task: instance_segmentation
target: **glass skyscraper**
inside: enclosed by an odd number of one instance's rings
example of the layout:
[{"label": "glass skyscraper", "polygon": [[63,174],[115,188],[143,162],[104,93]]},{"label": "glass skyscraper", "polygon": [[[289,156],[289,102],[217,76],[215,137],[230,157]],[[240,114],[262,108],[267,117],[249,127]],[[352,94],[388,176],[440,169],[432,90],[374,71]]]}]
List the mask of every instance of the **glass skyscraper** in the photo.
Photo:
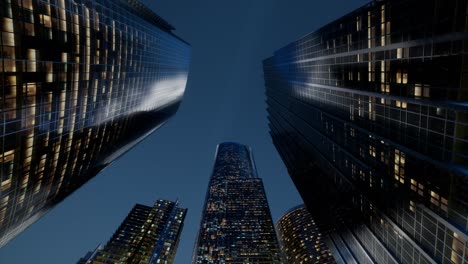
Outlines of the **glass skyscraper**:
[{"label": "glass skyscraper", "polygon": [[84,258],[80,259],[79,264],[119,263],[126,264],[140,263],[157,264],[169,264],[173,263],[180,238],[187,210],[179,207],[178,202],[174,202],[165,200],[157,200],[153,207],[136,204],[123,222],[106,245],[98,248],[92,252],[88,253]]},{"label": "glass skyscraper", "polygon": [[304,204],[291,209],[278,220],[276,224],[276,228],[283,256],[283,260],[285,264],[323,263],[335,263],[330,251],[326,245],[322,236],[311,215],[305,207]]},{"label": "glass skyscraper", "polygon": [[281,255],[262,180],[258,178],[251,150],[248,146],[235,143],[223,143],[218,145],[216,152],[214,168],[210,179],[200,225],[198,236],[194,250],[193,263],[207,264],[228,263],[281,263]]},{"label": "glass skyscraper", "polygon": [[384,0],[372,2],[340,18],[275,52],[274,56],[264,61],[264,69],[270,128],[273,141],[288,169],[291,177],[323,234],[337,262],[360,263],[468,263],[467,238],[468,218],[468,65],[467,57],[468,47],[467,0]]},{"label": "glass skyscraper", "polygon": [[176,112],[184,93],[190,60],[190,46],[172,33],[173,27],[136,0],[1,0],[0,7],[0,221],[0,247],[6,243],[108,165],[162,125]]}]

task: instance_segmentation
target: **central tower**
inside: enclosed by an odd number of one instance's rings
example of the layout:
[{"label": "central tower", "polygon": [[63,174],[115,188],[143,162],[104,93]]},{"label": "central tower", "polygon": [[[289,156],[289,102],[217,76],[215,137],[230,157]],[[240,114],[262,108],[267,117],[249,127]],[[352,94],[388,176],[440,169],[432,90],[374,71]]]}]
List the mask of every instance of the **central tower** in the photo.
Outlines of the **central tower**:
[{"label": "central tower", "polygon": [[277,239],[262,181],[257,175],[251,149],[244,145],[231,142],[219,144],[217,148],[214,167],[209,184],[199,231],[193,258],[193,263],[280,263],[280,253]]}]

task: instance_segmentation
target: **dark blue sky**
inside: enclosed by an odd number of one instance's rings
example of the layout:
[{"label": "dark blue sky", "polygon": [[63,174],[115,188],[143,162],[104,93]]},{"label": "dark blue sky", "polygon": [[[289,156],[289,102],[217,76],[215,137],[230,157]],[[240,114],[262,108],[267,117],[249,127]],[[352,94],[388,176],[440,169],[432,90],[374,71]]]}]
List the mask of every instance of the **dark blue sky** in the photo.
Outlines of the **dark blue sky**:
[{"label": "dark blue sky", "polygon": [[189,208],[175,263],[189,263],[200,218],[216,145],[224,141],[235,141],[252,146],[259,174],[263,178],[274,220],[287,210],[301,202],[283,164],[271,142],[268,132],[261,61],[279,48],[368,2],[361,0],[241,0],[231,1],[209,0],[147,0],[142,1],[177,28],[176,33],[192,45],[192,63],[184,101],[177,115],[165,126],[117,161],[41,219],[0,250],[0,263],[16,264],[31,263],[61,264],[74,263],[88,251],[107,241],[135,203],[151,204],[157,199],[180,199],[181,206]]}]

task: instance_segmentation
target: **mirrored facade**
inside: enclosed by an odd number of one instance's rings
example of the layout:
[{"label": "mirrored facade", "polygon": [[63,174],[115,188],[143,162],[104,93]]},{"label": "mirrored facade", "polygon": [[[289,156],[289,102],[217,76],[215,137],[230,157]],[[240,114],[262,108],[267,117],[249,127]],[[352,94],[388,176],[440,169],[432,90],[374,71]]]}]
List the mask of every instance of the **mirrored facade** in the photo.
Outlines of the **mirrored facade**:
[{"label": "mirrored facade", "polygon": [[467,263],[468,191],[468,116],[467,63],[466,59],[468,34],[467,18],[468,2],[464,0],[445,1],[441,0],[394,0],[390,1],[374,1],[275,52],[274,56],[264,61],[264,68],[270,127],[273,140],[307,206],[318,225],[327,236],[328,244],[337,262],[380,263]]},{"label": "mirrored facade", "polygon": [[273,223],[262,180],[258,177],[250,147],[236,143],[223,143],[218,145],[216,153],[215,162],[208,188],[203,212],[193,257],[193,263],[207,264],[224,263],[281,263],[280,251]]},{"label": "mirrored facade", "polygon": [[182,208],[178,207],[178,202],[174,202],[165,200],[157,200],[153,207],[136,204],[109,241],[105,246],[101,246],[81,259],[78,264],[120,263],[125,264],[137,263],[160,264],[173,264],[187,210]]},{"label": "mirrored facade", "polygon": [[137,1],[127,0],[1,0],[0,7],[0,213],[0,246],[6,243],[109,164],[166,122],[177,110],[184,93],[189,66],[190,46],[171,32],[172,26]]},{"label": "mirrored facade", "polygon": [[324,240],[311,215],[305,207],[304,204],[291,209],[278,220],[276,224],[276,228],[283,258],[283,262],[286,264],[323,263],[335,263],[334,259]]}]

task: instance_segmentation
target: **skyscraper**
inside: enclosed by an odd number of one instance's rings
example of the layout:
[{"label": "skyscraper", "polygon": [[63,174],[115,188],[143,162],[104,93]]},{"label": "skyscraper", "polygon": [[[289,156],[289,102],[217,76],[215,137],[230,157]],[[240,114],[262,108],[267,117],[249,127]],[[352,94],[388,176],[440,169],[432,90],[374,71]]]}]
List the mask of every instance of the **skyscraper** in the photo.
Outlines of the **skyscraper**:
[{"label": "skyscraper", "polygon": [[189,64],[190,46],[172,33],[172,26],[135,0],[26,0],[18,1],[2,0],[0,6],[0,169],[0,247],[6,243],[108,165],[165,123],[177,110],[184,93]]},{"label": "skyscraper", "polygon": [[222,143],[217,146],[214,168],[210,179],[198,235],[194,251],[193,263],[277,263],[281,263],[278,243],[262,180],[258,178],[251,150],[248,146],[235,143]]},{"label": "skyscraper", "polygon": [[276,228],[285,264],[318,263],[334,263],[334,259],[331,255],[331,252],[325,244],[321,234],[312,217],[304,205],[300,205],[291,209],[280,218],[276,224]]},{"label": "skyscraper", "polygon": [[173,263],[180,238],[187,209],[178,208],[178,202],[174,202],[165,200],[157,200],[153,207],[137,204],[133,208],[107,244],[103,247],[99,247],[93,252],[88,253],[85,257],[81,259],[78,263],[88,264],[109,263],[129,263],[168,264]]},{"label": "skyscraper", "polygon": [[467,263],[468,191],[468,126],[467,53],[468,27],[466,22],[468,2],[464,0],[445,1],[441,0],[385,0],[372,2],[352,12],[275,52],[274,56],[264,61],[264,68],[270,127],[273,141],[288,169],[291,177],[318,225],[322,230],[337,262],[382,263]]}]

